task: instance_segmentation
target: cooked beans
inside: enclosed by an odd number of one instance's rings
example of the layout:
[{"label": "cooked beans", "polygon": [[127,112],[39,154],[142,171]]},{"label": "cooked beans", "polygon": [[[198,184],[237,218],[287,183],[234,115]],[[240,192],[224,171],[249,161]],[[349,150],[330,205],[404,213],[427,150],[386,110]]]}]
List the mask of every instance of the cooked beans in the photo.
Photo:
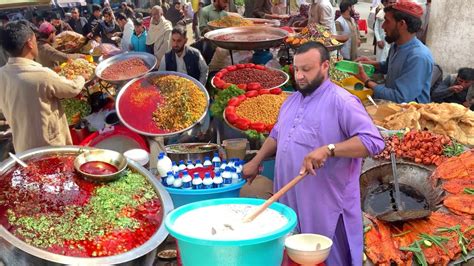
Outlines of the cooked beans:
[{"label": "cooked beans", "polygon": [[159,128],[172,131],[178,131],[187,128],[197,121],[205,111],[207,103],[205,95],[192,81],[178,76],[170,75],[164,75],[152,79],[152,82],[159,90],[164,99],[163,103],[158,103],[156,111],[153,114],[153,119]]},{"label": "cooked beans", "polygon": [[104,69],[101,75],[104,79],[109,80],[119,80],[130,79],[135,78],[141,75],[146,73],[149,69],[149,68],[143,60],[139,58],[132,58],[120,61],[113,64]]},{"label": "cooked beans", "polygon": [[281,106],[288,96],[288,93],[283,93],[279,95],[268,94],[260,95],[255,97],[249,98],[242,102],[236,109],[236,114],[240,117],[246,118],[253,122],[261,122],[267,124],[274,124],[276,123],[279,112]]},{"label": "cooked beans", "polygon": [[247,84],[253,82],[257,82],[261,84],[263,88],[273,88],[278,86],[285,82],[285,78],[280,72],[273,70],[269,69],[265,70],[261,70],[252,68],[244,68],[242,69],[238,69],[234,71],[231,71],[225,74],[222,78],[225,82],[233,84]]}]

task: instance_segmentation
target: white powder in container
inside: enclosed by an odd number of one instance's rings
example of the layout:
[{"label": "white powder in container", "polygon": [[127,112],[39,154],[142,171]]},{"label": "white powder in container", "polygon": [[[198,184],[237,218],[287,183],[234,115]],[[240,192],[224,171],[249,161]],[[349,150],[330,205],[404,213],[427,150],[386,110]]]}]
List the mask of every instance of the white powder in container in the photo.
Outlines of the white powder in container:
[{"label": "white powder in container", "polygon": [[176,219],[173,228],[178,233],[192,237],[213,240],[240,240],[256,238],[262,235],[270,233],[279,229],[288,223],[288,219],[278,212],[272,209],[268,208],[255,219],[251,222],[245,223],[242,222],[243,218],[259,206],[244,204],[221,204],[223,205],[208,206],[189,211]]}]

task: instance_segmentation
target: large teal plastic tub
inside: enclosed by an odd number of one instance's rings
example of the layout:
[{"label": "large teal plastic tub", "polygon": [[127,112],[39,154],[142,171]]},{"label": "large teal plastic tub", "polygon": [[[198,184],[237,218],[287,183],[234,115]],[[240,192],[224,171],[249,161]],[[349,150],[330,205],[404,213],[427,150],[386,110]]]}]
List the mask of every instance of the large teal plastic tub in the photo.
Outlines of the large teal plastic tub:
[{"label": "large teal plastic tub", "polygon": [[192,237],[180,234],[173,229],[176,219],[182,215],[192,210],[203,207],[225,204],[240,204],[261,205],[265,200],[249,198],[228,198],[222,199],[209,200],[197,202],[183,206],[174,210],[168,214],[165,220],[165,225],[170,234],[177,239],[178,246],[182,262],[184,266],[219,266],[223,265],[228,266],[244,266],[251,265],[280,266],[283,258],[284,242],[287,235],[295,228],[297,220],[296,213],[290,208],[280,203],[273,203],[269,208],[278,211],[288,219],[288,223],[281,228],[271,233],[266,234],[253,239],[228,241],[224,240],[210,240]]},{"label": "large teal plastic tub", "polygon": [[166,189],[169,193],[172,199],[175,208],[194,202],[212,199],[225,198],[230,198],[239,197],[240,191],[246,181],[242,180],[239,182],[225,187],[209,189],[189,190],[181,189],[177,189],[169,187],[166,187]]}]

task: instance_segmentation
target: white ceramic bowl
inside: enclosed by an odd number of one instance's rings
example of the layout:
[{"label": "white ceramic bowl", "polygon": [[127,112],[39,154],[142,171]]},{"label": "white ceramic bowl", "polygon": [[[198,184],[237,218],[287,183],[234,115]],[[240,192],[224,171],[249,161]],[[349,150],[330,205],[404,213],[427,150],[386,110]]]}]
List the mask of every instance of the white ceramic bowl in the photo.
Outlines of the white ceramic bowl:
[{"label": "white ceramic bowl", "polygon": [[[288,256],[295,262],[302,265],[310,265],[312,266],[324,262],[328,257],[333,243],[332,240],[325,236],[316,234],[298,234],[287,237],[285,241],[285,245]],[[320,246],[319,250],[316,250],[318,242]]]},{"label": "white ceramic bowl", "polygon": [[149,160],[149,154],[146,150],[140,149],[133,149],[126,151],[123,155],[127,158],[132,160],[138,163],[142,166],[146,166],[148,164]]}]

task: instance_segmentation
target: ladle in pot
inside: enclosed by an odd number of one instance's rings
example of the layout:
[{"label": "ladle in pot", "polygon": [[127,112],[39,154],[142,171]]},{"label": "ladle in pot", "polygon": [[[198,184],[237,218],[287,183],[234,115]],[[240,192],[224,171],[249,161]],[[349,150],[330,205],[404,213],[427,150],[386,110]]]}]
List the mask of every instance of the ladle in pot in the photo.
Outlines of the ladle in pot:
[{"label": "ladle in pot", "polygon": [[418,219],[423,218],[429,216],[432,211],[423,209],[419,210],[408,210],[404,211],[402,205],[400,201],[400,190],[397,171],[396,160],[393,150],[390,155],[392,168],[392,172],[394,180],[395,194],[395,201],[396,211],[388,211],[376,217],[379,219],[388,222],[397,222]]},{"label": "ladle in pot", "polygon": [[307,175],[307,173],[305,173],[299,175],[293,179],[287,184],[283,187],[271,197],[268,199],[261,205],[251,213],[245,217],[243,218],[242,222],[246,223],[252,221],[266,209],[273,203],[276,201],[289,190],[293,187]]}]

